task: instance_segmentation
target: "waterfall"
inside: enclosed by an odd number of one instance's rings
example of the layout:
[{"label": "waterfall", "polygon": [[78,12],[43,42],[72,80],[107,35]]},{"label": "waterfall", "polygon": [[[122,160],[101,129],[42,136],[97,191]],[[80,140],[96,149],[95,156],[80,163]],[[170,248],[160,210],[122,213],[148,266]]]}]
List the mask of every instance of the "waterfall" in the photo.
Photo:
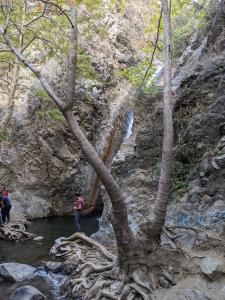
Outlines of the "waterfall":
[{"label": "waterfall", "polygon": [[152,84],[152,80],[156,85],[160,85],[160,81],[162,77],[164,70],[164,66],[159,60],[155,60],[154,63],[154,64],[156,68],[155,72],[154,72],[149,81],[148,83],[147,81],[147,86],[150,86]]},{"label": "waterfall", "polygon": [[125,140],[129,138],[132,134],[132,130],[134,121],[134,115],[133,111],[129,111],[127,115],[126,125],[125,130]]}]

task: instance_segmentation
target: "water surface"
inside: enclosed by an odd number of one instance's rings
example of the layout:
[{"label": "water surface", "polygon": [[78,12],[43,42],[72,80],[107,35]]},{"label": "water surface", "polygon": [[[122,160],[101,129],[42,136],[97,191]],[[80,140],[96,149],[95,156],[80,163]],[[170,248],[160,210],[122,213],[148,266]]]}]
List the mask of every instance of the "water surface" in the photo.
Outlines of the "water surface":
[{"label": "water surface", "polygon": [[[67,217],[54,217],[43,219],[33,220],[27,230],[39,236],[43,236],[43,240],[39,241],[26,241],[22,242],[0,241],[0,263],[7,262],[13,262],[29,264],[35,267],[39,267],[43,265],[43,261],[55,260],[49,256],[49,251],[55,240],[60,237],[67,237],[75,232],[73,217]],[[28,283],[36,287],[45,294],[48,300],[70,299],[67,297],[63,297],[63,293],[61,290],[63,284],[66,278],[63,274],[52,274],[51,272],[47,273],[42,267],[37,271],[37,276]],[[81,228],[88,236],[98,231],[98,221],[95,217],[91,218],[86,217],[81,219]],[[12,283],[2,283],[0,286],[0,299],[6,300],[7,289],[12,288]]]}]

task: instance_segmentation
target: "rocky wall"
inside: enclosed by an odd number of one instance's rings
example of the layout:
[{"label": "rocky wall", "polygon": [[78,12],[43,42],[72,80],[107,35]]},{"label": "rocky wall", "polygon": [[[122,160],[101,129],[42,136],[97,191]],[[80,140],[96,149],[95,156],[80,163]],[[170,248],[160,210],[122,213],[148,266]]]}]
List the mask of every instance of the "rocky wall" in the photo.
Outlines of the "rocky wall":
[{"label": "rocky wall", "polygon": [[[225,225],[224,218],[225,205],[224,164],[224,126],[225,122],[224,103],[224,73],[225,65],[224,54],[225,47],[223,42],[225,15],[225,1],[215,1],[210,11],[205,29],[195,34],[190,45],[183,54],[174,73],[173,86],[174,130],[175,129],[173,174],[171,195],[169,205],[167,222],[189,226],[202,226],[220,233],[224,232]],[[156,195],[161,157],[161,147],[163,134],[162,121],[162,87],[159,87],[157,95],[143,95],[135,102],[133,132],[130,138],[122,144],[120,150],[113,161],[112,169],[126,198],[130,224],[134,230],[144,217],[150,215]],[[96,238],[101,240],[101,229],[104,235],[109,231],[106,225],[111,216],[106,212],[99,234]]]}]

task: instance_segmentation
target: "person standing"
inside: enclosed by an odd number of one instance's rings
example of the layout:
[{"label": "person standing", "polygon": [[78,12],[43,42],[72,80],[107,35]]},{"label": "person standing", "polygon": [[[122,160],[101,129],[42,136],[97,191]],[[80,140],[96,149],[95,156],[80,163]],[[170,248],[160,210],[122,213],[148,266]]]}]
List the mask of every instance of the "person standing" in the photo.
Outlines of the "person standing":
[{"label": "person standing", "polygon": [[4,226],[3,225],[2,214],[3,216],[3,209],[4,205],[3,204],[2,197],[0,194],[0,227]]},{"label": "person standing", "polygon": [[78,194],[75,204],[74,211],[75,209],[75,218],[74,216],[76,230],[79,232],[81,232],[81,223],[80,221],[81,217],[81,213],[84,207],[85,201],[84,203],[84,199],[81,194]]},{"label": "person standing", "polygon": [[3,207],[2,210],[2,219],[3,223],[9,223],[10,219],[10,212],[12,205],[10,200],[8,196],[2,196]]}]

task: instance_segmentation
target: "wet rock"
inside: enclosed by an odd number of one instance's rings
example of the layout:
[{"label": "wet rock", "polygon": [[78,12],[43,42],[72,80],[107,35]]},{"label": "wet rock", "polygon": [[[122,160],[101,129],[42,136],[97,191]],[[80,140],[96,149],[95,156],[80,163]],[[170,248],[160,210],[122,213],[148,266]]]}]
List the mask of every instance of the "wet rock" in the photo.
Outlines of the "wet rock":
[{"label": "wet rock", "polygon": [[63,264],[61,262],[57,262],[47,261],[48,262],[44,262],[44,268],[48,270],[46,271],[50,271],[54,273],[60,272],[62,269]]},{"label": "wet rock", "polygon": [[18,288],[10,295],[9,300],[46,300],[46,297],[36,288],[32,286],[28,285],[25,285]]},{"label": "wet rock", "polygon": [[165,288],[169,288],[170,287],[170,283],[169,282],[164,276],[160,276],[159,281],[161,287]]},{"label": "wet rock", "polygon": [[162,277],[163,277],[173,285],[177,284],[176,283],[174,279],[172,274],[164,270],[163,272],[162,270]]},{"label": "wet rock", "polygon": [[223,167],[225,167],[225,154],[215,157],[215,161],[218,166],[222,168]]},{"label": "wet rock", "polygon": [[32,278],[35,274],[34,275],[35,269],[34,267],[24,264],[15,263],[11,262],[13,263],[6,263],[0,264],[0,278],[1,278],[6,281],[14,282],[21,281],[23,280]]},{"label": "wet rock", "polygon": [[186,288],[188,289],[184,289],[178,292],[178,296],[177,300],[212,300],[206,294],[204,290],[200,289],[192,289]]},{"label": "wet rock", "polygon": [[202,187],[205,187],[207,184],[209,180],[207,179],[209,178],[201,178],[200,182]]},{"label": "wet rock", "polygon": [[205,176],[205,172],[200,172],[199,176],[200,174],[200,177],[204,178]]},{"label": "wet rock", "polygon": [[217,296],[217,300],[224,300],[225,298],[225,286],[218,292]]},{"label": "wet rock", "polygon": [[203,274],[204,274],[208,277],[213,280],[217,278],[219,275],[224,274],[225,274],[225,261],[221,258],[208,257],[204,258],[200,264],[200,268]]},{"label": "wet rock", "polygon": [[38,236],[32,239],[35,241],[39,241],[43,240],[43,236]]}]

